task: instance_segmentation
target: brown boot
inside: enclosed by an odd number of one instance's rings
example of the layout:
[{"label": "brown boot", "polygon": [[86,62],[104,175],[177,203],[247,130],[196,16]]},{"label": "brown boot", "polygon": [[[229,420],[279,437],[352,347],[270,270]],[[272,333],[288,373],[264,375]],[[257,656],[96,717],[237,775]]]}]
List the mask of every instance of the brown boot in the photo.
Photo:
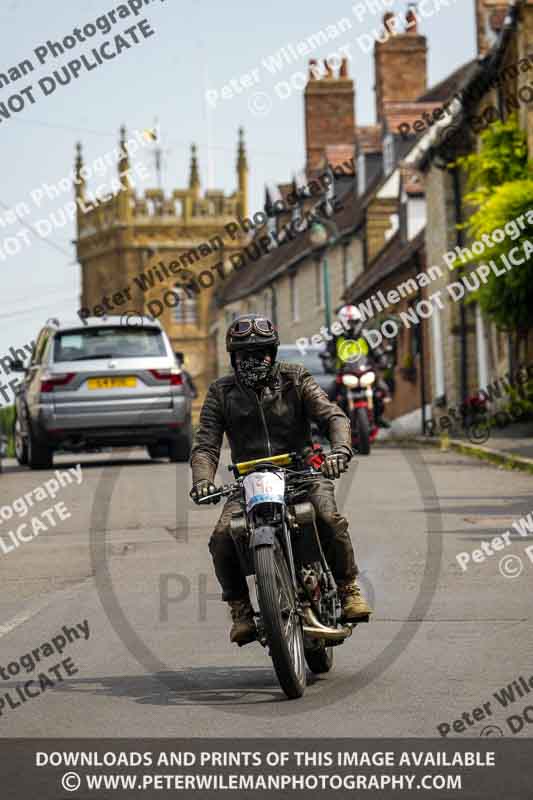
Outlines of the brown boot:
[{"label": "brown boot", "polygon": [[353,580],[343,583],[339,583],[338,587],[342,608],[342,616],[343,620],[348,622],[367,621],[369,616],[373,611],[361,594],[360,588],[357,583],[355,577]]},{"label": "brown boot", "polygon": [[257,632],[253,614],[253,609],[248,598],[235,601],[229,601],[233,623],[230,633],[230,641],[241,646],[251,642],[256,639]]}]

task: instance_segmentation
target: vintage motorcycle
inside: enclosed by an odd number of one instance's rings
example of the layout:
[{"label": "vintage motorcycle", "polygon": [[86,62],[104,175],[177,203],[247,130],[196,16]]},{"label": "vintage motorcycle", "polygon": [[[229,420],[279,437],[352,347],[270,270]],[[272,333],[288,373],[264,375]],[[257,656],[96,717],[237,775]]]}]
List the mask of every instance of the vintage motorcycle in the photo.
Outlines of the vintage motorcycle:
[{"label": "vintage motorcycle", "polygon": [[383,390],[375,387],[376,375],[367,358],[360,358],[354,363],[346,362],[336,377],[336,401],[345,412],[351,422],[352,436],[352,446],[362,455],[370,455],[371,445],[378,433],[378,428],[374,411],[374,402],[386,402]]},{"label": "vintage motorcycle", "polygon": [[306,487],[319,480],[325,480],[318,470],[324,455],[315,448],[313,452],[302,455],[291,453],[238,463],[229,467],[237,479],[235,483],[218,488],[216,496],[238,498],[241,508],[231,519],[231,531],[245,575],[255,575],[259,609],[255,614],[258,641],[269,650],[280,685],[288,698],[294,699],[302,696],[306,686],[306,662],[312,672],[317,674],[329,672],[333,663],[333,647],[342,644],[352,633],[354,624],[341,624],[341,606],[335,582],[320,543],[313,506],[305,497]]}]

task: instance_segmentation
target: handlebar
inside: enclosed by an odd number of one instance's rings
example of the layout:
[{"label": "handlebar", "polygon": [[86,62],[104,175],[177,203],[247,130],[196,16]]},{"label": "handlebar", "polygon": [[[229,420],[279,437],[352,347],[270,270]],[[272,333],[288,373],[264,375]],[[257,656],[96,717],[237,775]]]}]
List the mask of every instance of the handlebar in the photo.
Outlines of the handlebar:
[{"label": "handlebar", "polygon": [[208,501],[214,499],[212,498],[227,496],[234,492],[238,487],[238,483],[224,485],[218,488],[216,493],[211,494],[201,498],[198,501],[198,505]]},{"label": "handlebar", "polygon": [[[289,474],[289,477],[297,478],[302,484],[309,480],[317,481],[315,480],[325,479],[318,468],[311,464],[307,468],[300,470],[293,470],[282,467],[283,471]],[[197,504],[201,504],[218,497],[226,497],[239,490],[243,475],[236,482],[218,487],[216,492],[199,499]],[[263,468],[270,464],[280,470],[280,466],[267,459],[263,459],[261,465]],[[229,469],[234,468],[230,466]]]}]

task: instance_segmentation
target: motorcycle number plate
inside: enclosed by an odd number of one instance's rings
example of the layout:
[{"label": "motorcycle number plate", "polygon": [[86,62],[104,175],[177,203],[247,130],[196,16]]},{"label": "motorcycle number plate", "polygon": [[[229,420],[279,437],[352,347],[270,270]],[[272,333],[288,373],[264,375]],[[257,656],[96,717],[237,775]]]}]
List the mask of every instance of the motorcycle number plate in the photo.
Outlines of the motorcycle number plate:
[{"label": "motorcycle number plate", "polygon": [[246,476],[243,481],[246,503],[246,509],[248,512],[255,506],[261,503],[284,503],[285,485],[285,480],[283,474],[272,472],[254,472]]}]

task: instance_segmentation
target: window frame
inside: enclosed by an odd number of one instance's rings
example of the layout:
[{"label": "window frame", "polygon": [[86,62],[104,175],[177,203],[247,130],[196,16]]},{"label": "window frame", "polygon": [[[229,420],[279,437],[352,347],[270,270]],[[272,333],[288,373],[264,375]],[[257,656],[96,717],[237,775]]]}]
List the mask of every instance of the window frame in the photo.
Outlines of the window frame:
[{"label": "window frame", "polygon": [[294,272],[289,275],[289,288],[290,304],[291,322],[295,323],[300,321],[298,288],[296,280],[297,276],[297,272]]},{"label": "window frame", "polygon": [[179,301],[173,309],[173,324],[184,325],[190,324],[197,325],[199,320],[199,314],[197,298],[194,294],[188,295],[183,286],[179,284],[175,284],[173,290],[179,294]]}]

